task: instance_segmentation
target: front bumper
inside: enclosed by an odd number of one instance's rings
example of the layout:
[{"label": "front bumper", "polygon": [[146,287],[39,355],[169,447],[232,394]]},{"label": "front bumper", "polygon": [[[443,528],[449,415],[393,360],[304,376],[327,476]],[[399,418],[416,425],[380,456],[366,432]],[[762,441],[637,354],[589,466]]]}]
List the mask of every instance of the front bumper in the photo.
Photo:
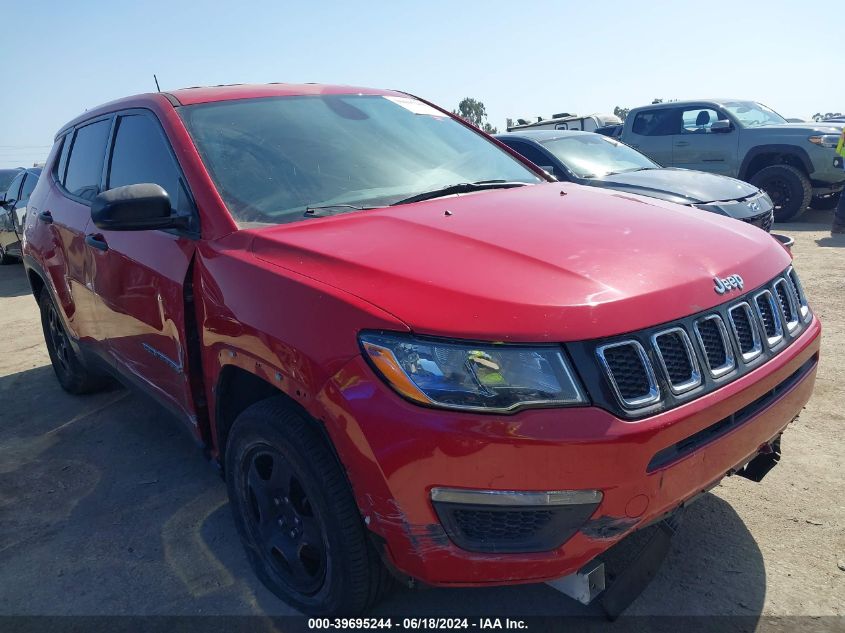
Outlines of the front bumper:
[{"label": "front bumper", "polygon": [[[403,573],[431,585],[486,585],[544,581],[572,573],[628,534],[675,509],[713,485],[779,435],[809,400],[815,379],[821,328],[815,316],[801,336],[779,355],[722,388],[670,410],[638,421],[625,421],[600,408],[534,409],[509,416],[469,414],[420,407],[404,401],[383,384],[359,356],[329,381],[318,397],[327,429],[350,478],[365,524],[383,544],[388,562]],[[471,552],[457,547],[445,532],[429,496],[433,487],[487,490],[599,490],[603,498],[593,514],[570,539],[552,551],[519,553]],[[704,441],[675,459],[655,465],[655,458],[695,436]],[[723,425],[741,410],[747,413],[738,423]],[[720,433],[708,436],[705,431],[719,425]]]}]

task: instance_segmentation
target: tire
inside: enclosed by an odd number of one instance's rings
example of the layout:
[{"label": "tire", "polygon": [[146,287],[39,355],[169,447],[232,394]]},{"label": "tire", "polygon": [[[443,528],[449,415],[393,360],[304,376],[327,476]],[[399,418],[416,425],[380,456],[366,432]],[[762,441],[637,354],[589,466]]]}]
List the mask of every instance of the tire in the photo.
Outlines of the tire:
[{"label": "tire", "polygon": [[306,614],[324,616],[354,616],[364,612],[379,600],[393,582],[370,541],[344,473],[315,425],[297,412],[281,396],[259,402],[249,407],[235,420],[226,446],[225,467],[228,491],[236,525],[251,565],[263,584],[285,602]]},{"label": "tire", "polygon": [[766,192],[774,202],[774,216],[776,222],[783,222],[796,219],[808,208],[812,195],[812,186],[806,175],[796,167],[784,164],[779,164],[763,168],[752,177],[749,182]]},{"label": "tire", "polygon": [[73,348],[62,320],[46,287],[40,292],[39,303],[43,332],[50,359],[57,378],[64,391],[78,395],[89,393],[103,389],[108,385],[108,379],[101,374],[93,372],[83,365]]},{"label": "tire", "polygon": [[0,245],[0,265],[7,265],[15,262],[17,259],[7,254],[4,248]]},{"label": "tire", "polygon": [[840,192],[825,198],[813,198],[811,202],[811,208],[818,210],[827,210],[834,209],[838,204],[841,198],[842,193]]}]

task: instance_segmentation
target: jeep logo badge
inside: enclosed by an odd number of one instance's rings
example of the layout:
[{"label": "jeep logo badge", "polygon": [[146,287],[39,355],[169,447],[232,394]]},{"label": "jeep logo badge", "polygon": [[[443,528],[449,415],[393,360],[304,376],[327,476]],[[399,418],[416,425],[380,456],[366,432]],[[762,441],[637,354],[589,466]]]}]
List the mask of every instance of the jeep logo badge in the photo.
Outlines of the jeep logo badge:
[{"label": "jeep logo badge", "polygon": [[716,293],[720,295],[735,289],[742,289],[744,284],[743,279],[737,273],[724,278],[714,277],[715,286],[714,289]]}]

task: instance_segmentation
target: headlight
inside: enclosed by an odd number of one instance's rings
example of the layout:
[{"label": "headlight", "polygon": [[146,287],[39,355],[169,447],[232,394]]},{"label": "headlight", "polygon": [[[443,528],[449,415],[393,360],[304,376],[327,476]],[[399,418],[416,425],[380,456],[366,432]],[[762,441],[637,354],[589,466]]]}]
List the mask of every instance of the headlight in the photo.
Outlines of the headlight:
[{"label": "headlight", "polygon": [[836,148],[840,137],[840,135],[834,134],[826,134],[822,135],[817,135],[809,137],[808,139],[811,143],[828,148]]},{"label": "headlight", "polygon": [[365,355],[385,380],[402,395],[418,403],[446,408],[491,411],[509,411],[526,406],[568,406],[586,403],[586,399],[559,346],[519,346],[487,343],[481,344],[436,340],[389,333],[361,333],[360,340]]}]

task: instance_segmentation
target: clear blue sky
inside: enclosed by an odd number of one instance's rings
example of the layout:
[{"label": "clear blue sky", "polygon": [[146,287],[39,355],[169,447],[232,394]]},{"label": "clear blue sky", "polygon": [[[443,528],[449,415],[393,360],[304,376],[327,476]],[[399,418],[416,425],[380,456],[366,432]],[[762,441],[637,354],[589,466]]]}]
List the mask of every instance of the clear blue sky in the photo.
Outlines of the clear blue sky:
[{"label": "clear blue sky", "polygon": [[57,129],[70,118],[105,101],[154,88],[152,73],[156,73],[163,89],[212,84],[280,81],[336,83],[402,89],[453,109],[464,96],[479,98],[487,107],[490,122],[502,130],[505,119],[564,111],[586,113],[649,103],[654,98],[734,97],[760,100],[786,116],[808,117],[816,112],[845,111],[845,2],[838,0],[798,3],[781,0],[742,0],[726,3],[679,0],[480,2],[362,2],[185,2],[181,0],[41,2],[35,0],[7,3],[2,13],[7,37],[0,54],[4,93],[0,110],[0,168],[42,161]]}]

